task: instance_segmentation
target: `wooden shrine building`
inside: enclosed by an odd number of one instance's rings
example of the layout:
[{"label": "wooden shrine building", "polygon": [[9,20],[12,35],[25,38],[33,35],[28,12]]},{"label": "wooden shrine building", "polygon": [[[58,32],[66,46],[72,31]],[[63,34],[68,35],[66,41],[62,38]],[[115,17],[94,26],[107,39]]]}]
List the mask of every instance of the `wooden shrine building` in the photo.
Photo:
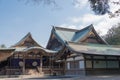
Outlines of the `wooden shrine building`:
[{"label": "wooden shrine building", "polygon": [[80,30],[75,29],[71,29],[58,27],[53,27],[49,41],[47,45],[47,49],[58,51],[61,50],[63,51],[61,53],[57,53],[54,58],[56,62],[64,62],[64,67],[63,65],[64,70],[63,71],[65,75],[92,75],[103,74],[101,75],[108,74],[119,74],[120,72],[120,48],[116,48],[111,46],[103,39],[97,33],[94,28],[93,25],[89,25],[89,26],[84,28]]},{"label": "wooden shrine building", "polygon": [[44,48],[40,45],[33,39],[31,34],[29,33],[24,37],[17,43],[9,48],[0,48],[0,75],[54,75],[86,75],[113,74],[120,74],[120,48],[114,47],[110,45],[103,39],[97,33],[92,24],[80,30],[76,29],[72,29],[57,27],[54,26],[52,30],[51,29],[51,34],[47,45],[46,48]]}]

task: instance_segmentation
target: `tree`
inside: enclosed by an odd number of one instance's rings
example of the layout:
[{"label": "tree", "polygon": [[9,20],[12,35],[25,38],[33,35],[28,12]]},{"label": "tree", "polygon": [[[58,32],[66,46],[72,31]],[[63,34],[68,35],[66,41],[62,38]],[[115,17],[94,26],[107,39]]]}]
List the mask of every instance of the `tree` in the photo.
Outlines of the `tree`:
[{"label": "tree", "polygon": [[0,47],[1,48],[6,48],[5,44],[1,44]]},{"label": "tree", "polygon": [[[119,9],[112,13],[109,9],[110,7],[109,8],[110,4],[109,6],[110,0],[89,0],[91,7],[92,10],[98,15],[103,15],[107,13],[110,15],[110,18],[115,17],[116,17],[120,16],[120,9]],[[120,6],[120,0],[119,1],[115,1],[111,2],[112,4]]]},{"label": "tree", "polygon": [[107,34],[105,35],[105,39],[109,44],[114,45],[120,45],[120,23],[117,23],[119,24],[112,27],[112,28],[108,30]]},{"label": "tree", "polygon": [[[110,0],[88,0],[90,4],[90,6],[92,10],[92,12],[93,10],[95,14],[98,15],[103,15],[107,13],[110,15],[110,18],[119,16],[120,14],[120,9],[119,9],[112,13],[109,9],[110,8],[109,5],[110,7],[109,3],[113,3],[112,4],[120,6],[120,0],[119,1],[115,1],[111,2]],[[53,4],[56,5],[56,0],[24,0],[28,3],[31,2],[35,3],[39,3],[37,4],[41,3],[49,5]],[[80,2],[77,0],[72,0],[75,2]],[[83,0],[82,0],[80,1],[85,1]],[[70,0],[68,0],[68,1],[69,1]]]},{"label": "tree", "polygon": [[102,15],[108,13],[110,13],[109,9],[109,5],[108,4],[109,0],[89,0],[91,8],[96,14]]}]

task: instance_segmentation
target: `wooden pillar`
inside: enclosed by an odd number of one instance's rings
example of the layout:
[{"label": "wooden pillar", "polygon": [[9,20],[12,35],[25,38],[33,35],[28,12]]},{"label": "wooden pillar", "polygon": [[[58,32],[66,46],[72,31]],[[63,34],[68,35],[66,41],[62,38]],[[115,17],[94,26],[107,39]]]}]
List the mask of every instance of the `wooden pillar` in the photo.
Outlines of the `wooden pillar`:
[{"label": "wooden pillar", "polygon": [[[86,61],[87,61],[86,55],[83,55],[84,61],[84,67],[85,75],[87,75],[87,66],[85,65],[87,65]],[[80,65],[81,65],[81,64],[80,63]]]},{"label": "wooden pillar", "polygon": [[58,62],[59,66],[59,70],[61,67],[60,66],[60,62]]},{"label": "wooden pillar", "polygon": [[64,64],[63,71],[63,75],[65,75],[66,71],[66,59],[64,59]]},{"label": "wooden pillar", "polygon": [[11,65],[11,56],[9,60],[10,60],[10,62],[8,68],[10,72],[9,73],[9,77],[11,73],[11,68],[12,70]]},{"label": "wooden pillar", "polygon": [[104,56],[105,58],[106,68],[106,72],[108,67],[107,56]]},{"label": "wooden pillar", "polygon": [[75,55],[73,58],[73,61],[74,71],[76,67],[75,64]]},{"label": "wooden pillar", "polygon": [[73,73],[76,75],[76,67],[75,60],[75,56],[73,56],[73,65],[74,69],[73,67],[74,71]]},{"label": "wooden pillar", "polygon": [[93,56],[91,56],[92,64],[92,70],[94,70],[94,60]]},{"label": "wooden pillar", "polygon": [[120,57],[118,57],[119,65],[119,69],[118,67],[119,70],[119,74],[120,72]]},{"label": "wooden pillar", "polygon": [[50,55],[49,59],[49,63],[50,75],[52,75],[52,59]]},{"label": "wooden pillar", "polygon": [[42,72],[42,63],[43,65],[42,60],[42,55],[40,55],[40,67],[39,70],[41,74]]},{"label": "wooden pillar", "polygon": [[23,76],[25,73],[25,54],[23,54],[23,71],[22,69],[23,72]]},{"label": "wooden pillar", "polygon": [[51,55],[51,70],[52,76],[55,70],[54,67],[55,69],[54,65],[53,60]]}]

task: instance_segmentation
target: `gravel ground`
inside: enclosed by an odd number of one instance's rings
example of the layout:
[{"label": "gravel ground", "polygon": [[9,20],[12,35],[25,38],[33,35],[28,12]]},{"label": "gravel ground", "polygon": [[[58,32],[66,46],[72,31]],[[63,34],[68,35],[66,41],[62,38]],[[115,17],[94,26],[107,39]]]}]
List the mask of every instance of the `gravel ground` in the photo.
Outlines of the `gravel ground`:
[{"label": "gravel ground", "polygon": [[67,77],[69,76],[65,77],[67,76],[55,77],[50,77],[36,78],[28,78],[30,79],[25,78],[23,79],[22,77],[20,78],[0,78],[0,80],[115,80],[120,80],[120,75],[110,75],[108,76],[84,76],[78,77],[80,76],[74,77]]}]

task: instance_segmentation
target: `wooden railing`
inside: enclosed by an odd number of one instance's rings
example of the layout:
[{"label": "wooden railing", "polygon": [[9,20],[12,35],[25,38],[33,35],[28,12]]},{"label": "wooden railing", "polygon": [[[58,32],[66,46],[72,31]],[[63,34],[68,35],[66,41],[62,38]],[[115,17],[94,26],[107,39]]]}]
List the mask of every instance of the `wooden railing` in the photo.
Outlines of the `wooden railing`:
[{"label": "wooden railing", "polygon": [[57,66],[44,66],[41,68],[61,68],[63,67]]},{"label": "wooden railing", "polygon": [[18,67],[12,66],[6,66],[5,69],[22,69],[22,67]]}]

